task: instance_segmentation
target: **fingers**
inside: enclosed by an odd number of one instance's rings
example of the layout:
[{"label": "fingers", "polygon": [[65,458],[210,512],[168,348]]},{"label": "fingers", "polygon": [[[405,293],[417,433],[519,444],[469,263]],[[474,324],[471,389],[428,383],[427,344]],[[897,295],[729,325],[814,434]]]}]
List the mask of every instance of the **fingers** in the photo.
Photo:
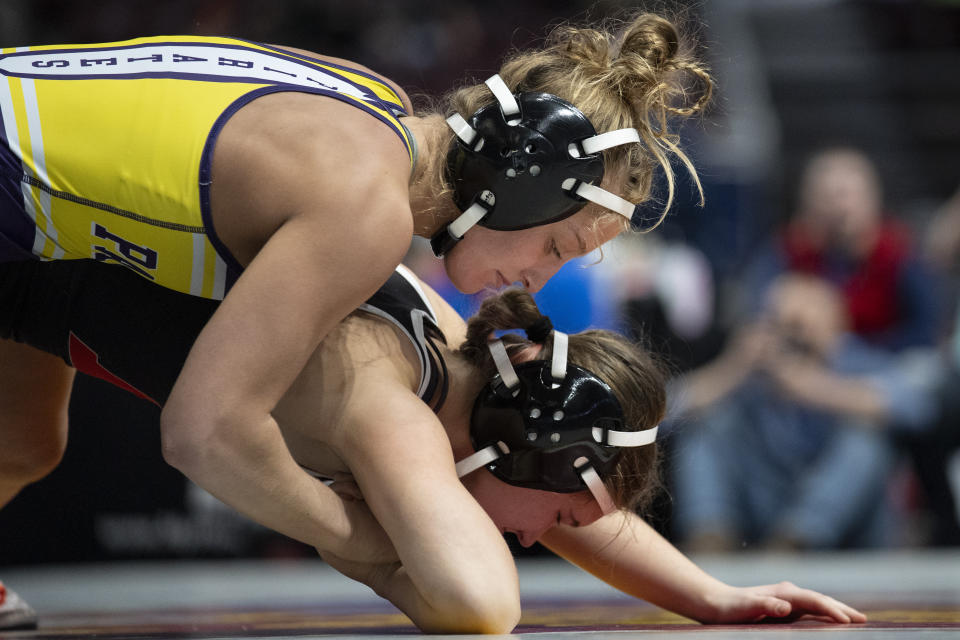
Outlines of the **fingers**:
[{"label": "fingers", "polygon": [[346,500],[357,501],[363,501],[363,496],[358,486],[353,481],[334,481],[329,486],[337,495]]},{"label": "fingers", "polygon": [[793,609],[789,600],[775,596],[770,593],[773,589],[761,587],[735,588],[728,594],[729,598],[722,603],[716,616],[702,622],[718,624],[741,623],[755,623],[763,621],[773,621],[788,620]]},{"label": "fingers", "polygon": [[755,623],[765,621],[771,622],[780,621],[788,621],[794,618],[791,614],[793,607],[789,601],[779,598],[771,596],[754,596],[754,601],[743,611],[737,617],[737,622]]},{"label": "fingers", "polygon": [[800,588],[787,581],[778,584],[730,589],[720,601],[719,612],[708,621],[714,623],[754,623],[758,622],[789,623],[806,615],[824,622],[845,624],[866,622],[866,616],[855,609],[830,597],[812,590]]},{"label": "fingers", "polygon": [[334,472],[329,487],[342,498],[357,501],[363,501],[363,495],[352,474],[339,472]]},{"label": "fingers", "polygon": [[867,620],[867,616],[863,613],[841,602],[834,600],[849,618],[851,623],[865,623]]},{"label": "fingers", "polygon": [[826,595],[807,589],[800,588],[788,582],[777,584],[775,590],[777,597],[790,602],[794,613],[798,615],[807,614],[817,616],[824,616],[836,622],[847,624],[852,622],[861,623],[866,621],[866,616],[855,609]]},{"label": "fingers", "polygon": [[768,597],[763,600],[764,612],[766,616],[778,618],[787,616],[792,612],[793,608],[789,601],[774,597]]}]

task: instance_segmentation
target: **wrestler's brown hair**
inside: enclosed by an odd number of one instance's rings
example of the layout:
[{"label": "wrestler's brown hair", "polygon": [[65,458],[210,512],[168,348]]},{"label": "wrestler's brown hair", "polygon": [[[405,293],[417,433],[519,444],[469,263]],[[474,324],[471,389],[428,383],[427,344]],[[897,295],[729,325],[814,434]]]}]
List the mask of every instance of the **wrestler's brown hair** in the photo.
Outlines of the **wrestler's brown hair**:
[{"label": "wrestler's brown hair", "polygon": [[[605,175],[618,178],[609,188],[632,202],[641,203],[650,199],[654,170],[659,166],[665,172],[668,194],[661,210],[661,221],[672,203],[675,179],[671,164],[671,155],[686,167],[703,198],[699,179],[692,163],[678,145],[678,137],[671,125],[675,117],[685,118],[703,111],[712,96],[713,82],[707,68],[695,58],[691,41],[672,20],[652,13],[639,13],[624,19],[612,19],[593,26],[560,25],[552,30],[542,48],[514,52],[504,61],[499,73],[512,92],[542,92],[554,94],[577,106],[589,119],[598,133],[629,127],[636,128],[644,144],[621,145],[604,151]],[[442,109],[445,115],[456,112],[467,117],[483,106],[494,103],[495,99],[486,84],[480,83],[456,89],[447,95]],[[445,169],[445,155],[454,134],[445,132],[445,141],[436,146],[444,155],[433,159],[431,169],[441,177]],[[444,178],[437,195],[449,189]],[[607,216],[614,215],[626,226],[624,217],[604,211]]]},{"label": "wrestler's brown hair", "polygon": [[[662,421],[666,408],[665,374],[648,352],[616,333],[604,330],[588,330],[569,336],[568,362],[590,371],[610,386],[622,407],[627,428],[637,430],[650,428]],[[468,322],[466,341],[459,347],[459,353],[480,370],[484,376],[491,376],[497,371],[487,345],[494,331],[529,327],[542,317],[533,297],[524,289],[508,289],[498,295],[484,300],[479,310]],[[621,509],[641,511],[648,506],[660,485],[657,467],[657,446],[653,444],[640,447],[625,447],[613,472],[606,475],[603,479],[616,505]],[[517,334],[509,333],[502,337],[510,354],[532,344]],[[552,353],[552,332],[538,358],[550,360]]]}]

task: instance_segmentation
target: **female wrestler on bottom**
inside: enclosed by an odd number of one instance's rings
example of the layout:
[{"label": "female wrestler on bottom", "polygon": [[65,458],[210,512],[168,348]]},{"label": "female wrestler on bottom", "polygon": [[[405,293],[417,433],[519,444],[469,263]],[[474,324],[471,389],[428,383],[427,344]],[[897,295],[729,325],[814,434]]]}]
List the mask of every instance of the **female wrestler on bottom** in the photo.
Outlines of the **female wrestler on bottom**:
[{"label": "female wrestler on bottom", "polygon": [[[505,633],[514,627],[520,616],[517,574],[502,533],[514,532],[524,546],[539,540],[560,555],[625,592],[694,619],[708,623],[743,622],[810,614],[839,622],[862,622],[865,616],[832,598],[788,584],[733,588],[703,573],[635,514],[656,483],[654,434],[665,407],[664,380],[648,356],[614,333],[592,330],[568,337],[552,329],[527,292],[511,289],[488,301],[466,325],[447,304],[402,267],[365,305],[338,324],[318,347],[272,412],[288,445],[283,454],[312,474],[334,480],[331,488],[364,530],[366,558],[345,560],[333,546],[318,551],[335,568],[390,600],[424,631]],[[0,293],[17,303],[0,311],[0,337],[29,343],[162,406],[193,341],[217,303],[153,288],[121,267],[89,263],[28,263],[0,265]],[[319,514],[346,537],[351,529],[341,526],[342,509]],[[494,330],[526,329],[528,340],[513,334],[491,341]]]}]

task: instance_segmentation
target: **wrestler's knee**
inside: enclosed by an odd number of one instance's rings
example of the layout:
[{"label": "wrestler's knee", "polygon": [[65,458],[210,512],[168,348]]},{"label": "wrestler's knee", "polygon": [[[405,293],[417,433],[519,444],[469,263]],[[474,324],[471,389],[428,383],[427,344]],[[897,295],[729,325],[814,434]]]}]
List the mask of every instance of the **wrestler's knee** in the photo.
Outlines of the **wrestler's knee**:
[{"label": "wrestler's knee", "polygon": [[60,359],[22,344],[0,339],[0,444],[0,477],[8,481],[32,482],[46,475],[58,465],[63,456],[67,439],[67,414],[72,384],[75,372]]},{"label": "wrestler's knee", "polygon": [[5,424],[3,430],[6,442],[4,447],[0,447],[0,476],[9,481],[19,481],[25,484],[36,481],[46,476],[59,465],[65,452],[67,440],[66,412],[55,411],[41,412],[33,416],[19,416],[12,425],[10,418],[0,417]]}]

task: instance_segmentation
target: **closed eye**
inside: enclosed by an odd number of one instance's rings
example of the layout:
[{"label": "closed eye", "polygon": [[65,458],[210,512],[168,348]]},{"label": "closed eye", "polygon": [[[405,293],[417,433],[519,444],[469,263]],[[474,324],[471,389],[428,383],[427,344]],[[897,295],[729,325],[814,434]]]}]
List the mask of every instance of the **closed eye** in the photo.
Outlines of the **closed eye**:
[{"label": "closed eye", "polygon": [[558,247],[555,239],[551,239],[550,246],[550,251],[557,259],[562,260],[562,257]]}]

